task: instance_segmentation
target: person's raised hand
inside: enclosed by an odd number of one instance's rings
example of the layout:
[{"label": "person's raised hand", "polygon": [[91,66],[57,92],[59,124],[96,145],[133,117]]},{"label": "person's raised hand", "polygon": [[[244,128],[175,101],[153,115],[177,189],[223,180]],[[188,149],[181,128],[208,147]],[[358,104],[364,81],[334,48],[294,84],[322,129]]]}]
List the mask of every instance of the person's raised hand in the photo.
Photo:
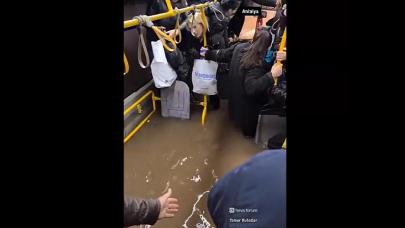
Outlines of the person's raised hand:
[{"label": "person's raised hand", "polygon": [[271,70],[271,74],[274,79],[275,79],[279,78],[282,74],[282,69],[283,65],[280,63],[276,63],[272,66]]},{"label": "person's raised hand", "polygon": [[278,61],[282,61],[286,60],[286,55],[288,54],[284,51],[277,51],[276,56],[276,60]]},{"label": "person's raised hand", "polygon": [[160,203],[160,208],[159,219],[167,218],[171,218],[175,216],[175,212],[176,214],[178,211],[179,206],[178,203],[178,199],[170,197],[172,193],[172,192],[171,188],[169,188],[167,193],[166,193],[158,198],[158,199]]}]

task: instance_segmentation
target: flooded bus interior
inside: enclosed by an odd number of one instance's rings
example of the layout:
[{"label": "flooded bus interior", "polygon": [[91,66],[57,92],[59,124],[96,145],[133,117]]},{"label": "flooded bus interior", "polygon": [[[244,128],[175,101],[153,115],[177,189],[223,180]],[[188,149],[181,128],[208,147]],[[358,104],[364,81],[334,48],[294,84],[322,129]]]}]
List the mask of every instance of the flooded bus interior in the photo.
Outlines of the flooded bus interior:
[{"label": "flooded bus interior", "polygon": [[[180,14],[186,15],[193,11],[193,6],[202,6],[203,10],[220,1],[189,1],[182,12],[176,6],[180,1],[126,0],[124,4],[124,60],[125,64],[124,85],[124,195],[145,198],[157,198],[166,192],[170,187],[173,192],[172,196],[178,199],[180,207],[174,218],[159,220],[155,225],[136,225],[131,227],[181,228],[212,228],[216,226],[207,209],[208,194],[219,179],[257,154],[267,149],[267,145],[257,139],[260,130],[268,134],[276,134],[281,128],[285,133],[286,123],[285,115],[274,113],[265,121],[258,121],[263,125],[257,127],[256,137],[245,137],[237,124],[230,120],[229,99],[220,95],[218,109],[210,107],[211,99],[205,95],[193,95],[193,91],[179,87],[187,84],[180,84],[179,75],[170,88],[176,85],[172,92],[166,92],[167,88],[157,88],[152,68],[154,52],[148,32],[154,31],[150,28],[140,24],[142,18],[137,16],[146,15],[156,24],[160,21],[172,18],[176,21]],[[262,15],[242,15],[240,10],[236,11],[236,16],[230,19],[231,26],[239,26],[238,41],[248,43],[252,41],[258,28],[265,25],[276,16],[276,8],[271,1],[242,1],[240,8],[246,7],[260,7]],[[149,15],[151,2],[157,2],[164,5],[165,12]],[[163,31],[166,35],[160,35],[160,39],[173,46],[167,38],[168,31],[156,25],[157,30]],[[176,105],[182,109],[174,114],[173,110]],[[184,36],[177,48],[188,39]],[[284,132],[283,148],[286,149],[286,139]],[[218,80],[218,93],[221,93],[220,84]],[[209,24],[209,28],[214,29],[214,25]],[[232,75],[228,75],[228,80],[232,80]]]}]

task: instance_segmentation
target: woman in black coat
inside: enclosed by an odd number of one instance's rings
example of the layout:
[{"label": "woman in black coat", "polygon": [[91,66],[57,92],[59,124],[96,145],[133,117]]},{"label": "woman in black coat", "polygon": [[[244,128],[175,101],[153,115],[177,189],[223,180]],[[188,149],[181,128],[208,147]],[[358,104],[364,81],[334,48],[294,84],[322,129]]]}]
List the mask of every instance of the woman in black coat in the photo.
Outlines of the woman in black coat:
[{"label": "woman in black coat", "polygon": [[[258,117],[260,111],[265,104],[267,104],[269,98],[268,91],[272,91],[276,78],[280,77],[282,73],[282,65],[274,64],[270,72],[263,64],[263,59],[266,52],[256,52],[254,47],[251,47],[241,60],[241,68],[244,73],[244,79],[243,83],[244,93],[245,107],[242,111],[241,115],[242,115],[240,124],[244,135],[248,137],[254,137],[255,135]],[[262,58],[256,64],[251,59],[257,59]],[[268,34],[267,31],[261,34]]]},{"label": "woman in black coat", "polygon": [[[186,22],[186,26],[180,30],[182,38],[182,40],[177,46],[176,52],[170,53],[166,53],[167,58],[169,63],[177,73],[180,80],[186,82],[191,90],[193,88],[191,75],[195,59],[199,59],[203,57],[200,55],[200,51],[204,44],[204,38],[203,33],[204,29],[202,13],[200,11],[196,11],[188,16]],[[218,95],[209,96],[210,101],[209,104],[209,108],[215,109],[219,108],[219,99]],[[206,32],[207,46],[212,47],[216,44],[212,38],[211,30]],[[179,73],[179,69],[184,69]],[[220,49],[225,47],[219,46]],[[210,28],[210,23],[207,27]],[[199,99],[195,98],[196,102]]]},{"label": "woman in black coat", "polygon": [[264,58],[267,50],[271,43],[271,38],[269,33],[264,28],[256,33],[252,43],[246,43],[234,45],[227,49],[221,50],[212,50],[207,52],[206,59],[210,59],[216,61],[231,61],[230,80],[230,89],[229,106],[230,118],[239,124],[242,129],[243,134],[247,137],[254,137],[256,128],[258,115],[261,107],[267,103],[269,97],[268,93],[273,87],[274,83],[274,79],[281,75],[282,69],[281,65],[274,66],[270,72],[264,63]]}]

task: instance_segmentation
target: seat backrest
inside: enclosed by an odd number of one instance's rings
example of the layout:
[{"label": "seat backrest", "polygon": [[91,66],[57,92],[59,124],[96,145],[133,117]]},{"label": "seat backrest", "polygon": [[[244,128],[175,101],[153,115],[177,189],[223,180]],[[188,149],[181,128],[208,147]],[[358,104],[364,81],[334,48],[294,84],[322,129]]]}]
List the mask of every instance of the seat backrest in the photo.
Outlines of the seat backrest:
[{"label": "seat backrest", "polygon": [[258,120],[257,126],[256,128],[255,143],[260,145],[264,148],[268,148],[269,145],[278,149],[281,149],[283,141],[286,137],[286,117],[277,115],[259,115]]},{"label": "seat backrest", "polygon": [[163,117],[172,117],[184,119],[190,119],[190,92],[189,88],[187,84],[181,81],[175,81],[171,87],[161,89],[161,112]]}]

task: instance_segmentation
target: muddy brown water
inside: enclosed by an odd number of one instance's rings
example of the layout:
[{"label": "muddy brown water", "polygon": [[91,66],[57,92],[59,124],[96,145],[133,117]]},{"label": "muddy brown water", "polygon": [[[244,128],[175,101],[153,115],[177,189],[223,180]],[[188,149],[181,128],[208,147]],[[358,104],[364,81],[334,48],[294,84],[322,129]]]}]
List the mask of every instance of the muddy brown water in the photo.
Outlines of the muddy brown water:
[{"label": "muddy brown water", "polygon": [[201,126],[201,107],[192,107],[190,120],[184,120],[161,117],[160,111],[154,114],[149,122],[129,141],[124,145],[124,192],[126,196],[134,196],[146,198],[158,198],[170,186],[173,191],[172,197],[178,198],[180,206],[179,211],[174,218],[161,220],[156,223],[152,228],[180,228],[184,227],[193,228],[211,228],[215,227],[207,208],[207,198],[209,189],[215,184],[216,180],[247,160],[255,154],[263,150],[260,146],[256,145],[253,140],[244,138],[240,130],[235,127],[229,120],[226,101],[222,101],[220,110],[208,112],[205,127]]}]

